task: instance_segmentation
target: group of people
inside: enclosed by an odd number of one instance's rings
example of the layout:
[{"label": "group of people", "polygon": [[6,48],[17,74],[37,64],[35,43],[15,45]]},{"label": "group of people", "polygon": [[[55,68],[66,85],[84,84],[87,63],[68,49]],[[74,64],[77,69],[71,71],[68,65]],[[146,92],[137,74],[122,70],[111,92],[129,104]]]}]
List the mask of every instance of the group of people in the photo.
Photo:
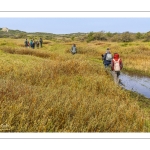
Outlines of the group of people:
[{"label": "group of people", "polygon": [[42,47],[43,41],[41,37],[39,41],[35,41],[34,39],[32,40],[31,38],[30,42],[26,39],[24,43],[25,45],[25,47],[30,47],[34,49],[35,47],[40,48],[38,47]]},{"label": "group of people", "polygon": [[[120,72],[123,67],[123,64],[121,59],[120,58],[118,53],[114,53],[113,57],[112,55],[109,48],[108,47],[105,54],[102,54],[102,57],[103,63],[106,69],[109,68],[110,68],[111,72],[111,74],[112,74],[114,78],[114,82],[117,84],[119,84],[119,78]],[[34,49],[35,48],[35,44],[38,49],[40,45],[41,48],[42,46],[42,44],[43,42],[41,37],[40,40],[35,42],[34,40],[31,40],[29,44],[29,42],[26,38],[25,45],[26,47],[30,47]],[[76,44],[73,44],[71,48],[71,52],[73,55],[77,53],[77,51]]]},{"label": "group of people", "polygon": [[117,84],[119,84],[119,78],[120,72],[123,67],[123,63],[121,59],[122,58],[120,58],[118,53],[114,53],[113,57],[112,55],[109,48],[108,47],[105,54],[102,54],[102,57],[103,63],[106,69],[109,68],[111,69],[111,74],[112,74],[114,78],[114,82]]},{"label": "group of people", "polygon": [[[109,48],[108,47],[105,54],[102,54],[102,57],[103,63],[106,69],[110,68],[112,76],[114,77],[114,82],[117,84],[119,84],[119,78],[120,72],[123,67],[123,64],[121,59],[120,58],[118,53],[114,53],[113,57],[112,55]],[[77,49],[75,44],[73,44],[71,48],[71,52],[73,55],[77,53]]]},{"label": "group of people", "polygon": [[[123,67],[123,64],[121,59],[120,58],[118,53],[114,53],[113,57],[112,55],[109,48],[108,47],[105,54],[102,54],[102,57],[103,63],[106,69],[110,68],[112,76],[114,77],[114,82],[117,84],[119,84],[119,78],[120,72]],[[71,48],[71,52],[73,55],[77,53],[77,49],[75,44],[73,44]]]}]

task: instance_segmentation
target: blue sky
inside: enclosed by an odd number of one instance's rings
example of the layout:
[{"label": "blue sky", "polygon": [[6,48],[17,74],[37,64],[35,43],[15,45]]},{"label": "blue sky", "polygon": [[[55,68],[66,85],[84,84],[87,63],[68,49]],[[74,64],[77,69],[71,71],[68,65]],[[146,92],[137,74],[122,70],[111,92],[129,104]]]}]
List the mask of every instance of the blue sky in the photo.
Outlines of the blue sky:
[{"label": "blue sky", "polygon": [[57,18],[37,18],[39,17],[31,18],[17,18],[13,17],[15,18],[0,18],[0,28],[5,27],[15,30],[19,30],[27,32],[44,32],[58,34],[65,34],[81,32],[87,33],[90,32],[97,32],[101,31],[110,32],[127,32],[125,31],[134,32],[146,32],[150,31],[150,18],[136,18],[138,17],[132,18],[86,18],[88,17],[83,18],[77,17],[79,18],[61,18],[63,17]]}]

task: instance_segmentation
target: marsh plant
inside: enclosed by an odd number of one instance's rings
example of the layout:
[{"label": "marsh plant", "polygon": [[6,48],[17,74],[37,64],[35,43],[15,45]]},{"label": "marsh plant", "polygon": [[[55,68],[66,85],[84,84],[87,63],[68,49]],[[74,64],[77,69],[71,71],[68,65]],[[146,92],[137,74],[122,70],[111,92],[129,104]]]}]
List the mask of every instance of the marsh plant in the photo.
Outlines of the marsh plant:
[{"label": "marsh plant", "polygon": [[80,42],[77,43],[78,52],[75,56],[69,53],[72,43],[61,42],[59,43],[52,41],[45,41],[43,48],[37,49],[33,49],[22,47],[20,44],[24,42],[20,39],[13,40],[9,39],[6,44],[3,44],[5,39],[0,39],[0,119],[0,125],[5,125],[9,126],[9,130],[0,129],[1,132],[145,132],[149,131],[149,117],[148,113],[149,109],[145,109],[144,105],[140,105],[139,102],[141,98],[138,94],[132,95],[130,91],[127,91],[116,85],[114,83],[112,79],[105,71],[101,58],[101,54],[105,53],[106,47],[109,45],[111,49],[112,53],[117,51],[121,56],[123,60],[125,70],[131,72],[137,71],[142,74],[142,73],[150,75],[150,67],[148,59],[148,56],[150,52],[150,46],[146,45],[138,46],[134,43],[130,46],[125,47],[120,45],[119,43],[103,42],[103,45],[99,42],[88,43]]}]

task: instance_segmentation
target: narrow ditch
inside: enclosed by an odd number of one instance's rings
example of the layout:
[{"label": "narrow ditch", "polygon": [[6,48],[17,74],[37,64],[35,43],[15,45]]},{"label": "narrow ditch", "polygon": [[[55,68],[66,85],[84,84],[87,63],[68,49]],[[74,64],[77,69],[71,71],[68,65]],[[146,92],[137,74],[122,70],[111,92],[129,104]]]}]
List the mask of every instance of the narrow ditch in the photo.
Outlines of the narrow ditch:
[{"label": "narrow ditch", "polygon": [[121,86],[126,89],[129,90],[134,91],[132,92],[136,92],[146,97],[146,98],[150,98],[150,78],[146,77],[131,76],[123,73],[122,73],[122,71],[119,77],[120,81],[120,86]]}]

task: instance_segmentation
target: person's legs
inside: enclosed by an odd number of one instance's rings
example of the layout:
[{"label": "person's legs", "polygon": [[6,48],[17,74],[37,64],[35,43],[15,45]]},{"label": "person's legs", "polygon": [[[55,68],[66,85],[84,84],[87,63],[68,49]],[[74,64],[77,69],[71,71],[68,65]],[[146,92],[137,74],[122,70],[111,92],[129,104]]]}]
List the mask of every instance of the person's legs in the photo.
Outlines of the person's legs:
[{"label": "person's legs", "polygon": [[118,71],[117,74],[117,84],[119,84],[119,79],[120,71]]},{"label": "person's legs", "polygon": [[108,68],[110,66],[107,64],[105,64],[105,68]]},{"label": "person's legs", "polygon": [[118,71],[113,71],[114,82],[117,84],[119,84],[119,78],[120,72]]},{"label": "person's legs", "polygon": [[117,72],[113,71],[112,73],[114,80],[114,81],[117,85]]}]

